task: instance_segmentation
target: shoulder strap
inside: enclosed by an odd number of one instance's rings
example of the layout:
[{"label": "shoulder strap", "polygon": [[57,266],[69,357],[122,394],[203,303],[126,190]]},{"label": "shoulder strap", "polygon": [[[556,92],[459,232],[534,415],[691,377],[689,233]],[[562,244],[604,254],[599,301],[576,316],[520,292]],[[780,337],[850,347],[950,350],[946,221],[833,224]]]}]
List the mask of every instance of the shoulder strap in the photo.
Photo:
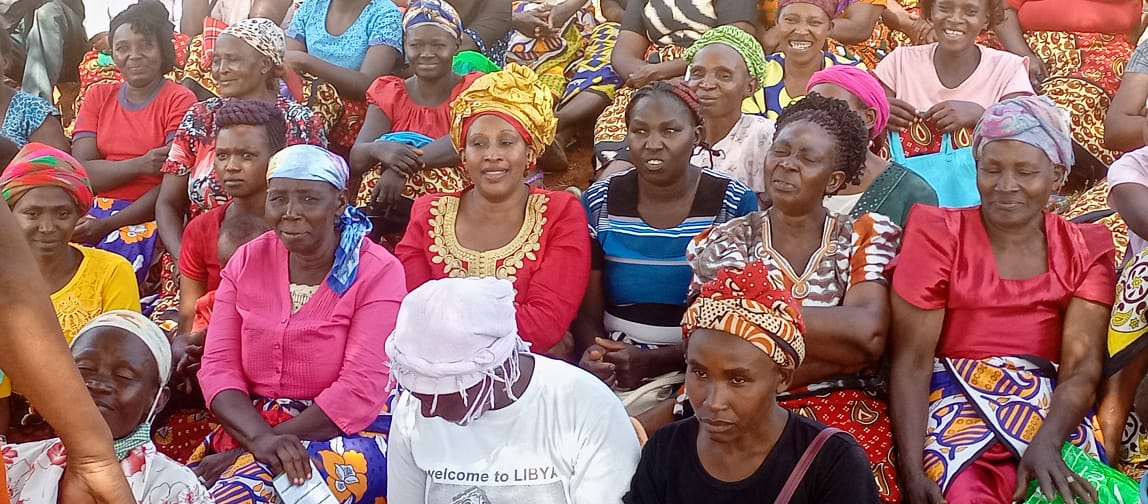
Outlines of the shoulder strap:
[{"label": "shoulder strap", "polygon": [[824,427],[817,435],[806,449],[793,470],[775,501],[774,504],[788,504],[804,477],[816,457],[830,437],[843,431],[833,427]]}]

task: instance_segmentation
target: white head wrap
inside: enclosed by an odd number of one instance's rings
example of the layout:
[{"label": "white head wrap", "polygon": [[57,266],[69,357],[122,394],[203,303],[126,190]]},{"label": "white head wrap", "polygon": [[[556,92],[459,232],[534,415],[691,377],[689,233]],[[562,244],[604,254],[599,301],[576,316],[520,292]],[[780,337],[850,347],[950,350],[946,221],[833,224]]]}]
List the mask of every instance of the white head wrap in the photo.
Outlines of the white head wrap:
[{"label": "white head wrap", "polygon": [[528,351],[529,347],[518,335],[514,304],[515,294],[512,283],[503,279],[484,277],[480,278],[449,278],[429,281],[408,294],[400,306],[395,329],[386,342],[386,350],[391,362],[392,378],[404,389],[415,393],[435,396],[435,408],[438,395],[459,393],[468,402],[467,390],[481,383],[482,387],[462,424],[470,423],[483,412],[482,403],[493,402],[493,387],[496,382],[502,382],[512,399],[511,386],[520,376],[517,355]]},{"label": "white head wrap", "polygon": [[149,319],[138,312],[127,310],[113,310],[97,316],[81,328],[77,337],[71,342],[72,347],[89,330],[100,327],[112,327],[121,329],[139,338],[150,350],[157,364],[161,388],[167,385],[172,373],[172,361],[171,344],[161,329]]}]

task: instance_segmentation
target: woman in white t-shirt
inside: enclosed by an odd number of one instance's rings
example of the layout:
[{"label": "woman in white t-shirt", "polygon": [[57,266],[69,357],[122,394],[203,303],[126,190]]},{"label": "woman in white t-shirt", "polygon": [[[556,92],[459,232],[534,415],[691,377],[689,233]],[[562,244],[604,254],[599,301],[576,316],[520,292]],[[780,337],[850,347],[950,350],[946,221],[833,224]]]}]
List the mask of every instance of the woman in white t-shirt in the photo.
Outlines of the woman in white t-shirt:
[{"label": "woman in white t-shirt", "polygon": [[403,391],[396,402],[388,446],[388,501],[401,503],[528,502],[535,504],[619,503],[627,489],[640,454],[638,439],[620,401],[600,380],[572,365],[528,352],[528,345],[517,334],[513,286],[509,281],[490,277],[432,279],[410,293],[402,302],[395,330],[386,343],[392,375]]}]

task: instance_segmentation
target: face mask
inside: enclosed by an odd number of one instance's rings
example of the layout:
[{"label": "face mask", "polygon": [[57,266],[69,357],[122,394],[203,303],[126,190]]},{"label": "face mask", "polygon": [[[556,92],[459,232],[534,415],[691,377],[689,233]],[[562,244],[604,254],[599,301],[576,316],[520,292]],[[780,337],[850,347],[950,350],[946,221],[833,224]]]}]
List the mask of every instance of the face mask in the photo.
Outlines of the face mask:
[{"label": "face mask", "polygon": [[146,418],[137,428],[127,435],[121,438],[114,440],[113,445],[117,459],[121,461],[127,457],[128,453],[137,448],[146,444],[151,441],[151,428],[156,412],[156,407],[163,391],[162,385],[157,392],[152,405]]}]

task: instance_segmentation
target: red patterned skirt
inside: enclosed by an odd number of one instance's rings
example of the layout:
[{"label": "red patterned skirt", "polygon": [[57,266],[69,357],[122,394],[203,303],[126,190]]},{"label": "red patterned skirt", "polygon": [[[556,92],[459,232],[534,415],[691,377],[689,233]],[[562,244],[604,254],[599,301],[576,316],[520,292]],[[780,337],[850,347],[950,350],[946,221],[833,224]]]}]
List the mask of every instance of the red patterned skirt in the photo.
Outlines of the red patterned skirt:
[{"label": "red patterned skirt", "polygon": [[895,504],[901,500],[896,477],[894,445],[887,402],[873,394],[854,389],[845,389],[824,394],[777,401],[781,406],[823,424],[841,429],[854,437],[865,451],[870,461],[882,502]]}]

